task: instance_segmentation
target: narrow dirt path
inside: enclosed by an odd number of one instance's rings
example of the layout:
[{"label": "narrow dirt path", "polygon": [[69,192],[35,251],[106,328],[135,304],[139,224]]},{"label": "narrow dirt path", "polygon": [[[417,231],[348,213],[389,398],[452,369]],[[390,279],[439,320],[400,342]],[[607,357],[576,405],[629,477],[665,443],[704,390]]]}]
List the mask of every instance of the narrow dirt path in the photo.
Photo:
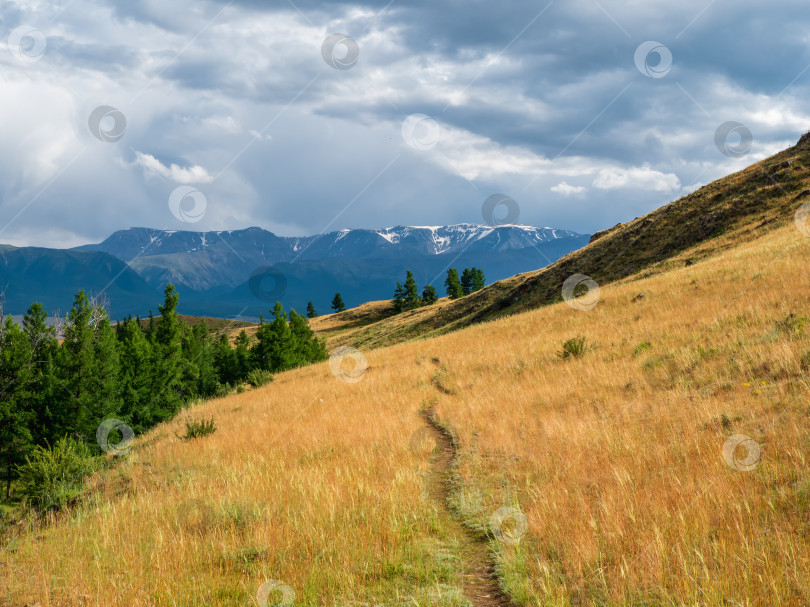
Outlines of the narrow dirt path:
[{"label": "narrow dirt path", "polygon": [[450,436],[437,421],[434,409],[430,408],[422,413],[422,417],[433,434],[436,442],[436,451],[430,461],[430,469],[428,477],[429,491],[432,498],[439,502],[446,512],[451,530],[463,543],[461,554],[464,566],[462,576],[463,584],[462,591],[474,607],[510,607],[514,605],[500,590],[495,576],[494,565],[490,559],[487,544],[462,525],[461,521],[453,514],[448,505],[450,486],[449,474],[457,454],[457,449]]}]

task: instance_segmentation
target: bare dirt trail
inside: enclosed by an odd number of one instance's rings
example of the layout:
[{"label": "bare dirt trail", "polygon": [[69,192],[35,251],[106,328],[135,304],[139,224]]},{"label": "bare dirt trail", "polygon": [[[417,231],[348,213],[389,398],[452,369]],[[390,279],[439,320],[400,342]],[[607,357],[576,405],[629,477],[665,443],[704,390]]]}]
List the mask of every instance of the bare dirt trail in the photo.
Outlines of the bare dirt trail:
[{"label": "bare dirt trail", "polygon": [[514,603],[501,592],[494,571],[494,565],[489,555],[487,544],[465,527],[449,508],[448,501],[450,490],[450,475],[457,453],[457,448],[448,432],[440,424],[432,408],[423,412],[422,416],[436,441],[436,449],[430,461],[430,468],[428,477],[429,491],[432,498],[439,502],[447,514],[447,518],[450,529],[463,543],[461,554],[464,566],[462,575],[464,596],[476,607],[514,607]]}]

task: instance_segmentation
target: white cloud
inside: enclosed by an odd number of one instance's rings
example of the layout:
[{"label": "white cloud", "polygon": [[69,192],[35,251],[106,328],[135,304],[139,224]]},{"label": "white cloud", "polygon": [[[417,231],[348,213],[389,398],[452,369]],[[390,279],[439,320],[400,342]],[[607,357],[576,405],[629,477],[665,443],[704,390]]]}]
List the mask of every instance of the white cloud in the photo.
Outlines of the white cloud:
[{"label": "white cloud", "polygon": [[586,191],[586,188],[581,186],[573,186],[564,181],[550,188],[551,191],[562,195],[567,197],[572,195],[581,193]]},{"label": "white cloud", "polygon": [[173,163],[168,167],[166,166],[153,156],[136,151],[136,159],[134,165],[142,168],[145,174],[157,175],[165,179],[170,179],[176,183],[185,184],[192,184],[209,183],[213,181],[213,178],[204,167],[197,165],[185,168]]},{"label": "white cloud", "polygon": [[656,170],[645,164],[640,167],[623,168],[619,167],[601,169],[593,183],[593,187],[604,190],[625,189],[637,189],[661,192],[672,192],[681,189],[681,182],[675,173],[664,173]]}]

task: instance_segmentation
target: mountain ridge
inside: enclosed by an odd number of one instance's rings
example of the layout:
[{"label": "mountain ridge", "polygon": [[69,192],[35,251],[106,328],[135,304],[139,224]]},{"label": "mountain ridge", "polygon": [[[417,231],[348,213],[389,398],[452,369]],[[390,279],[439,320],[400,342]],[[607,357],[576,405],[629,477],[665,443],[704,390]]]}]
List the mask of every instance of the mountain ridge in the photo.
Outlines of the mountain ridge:
[{"label": "mountain ridge", "polygon": [[[202,232],[135,227],[115,232],[100,243],[84,245],[70,249],[49,249],[52,259],[90,260],[89,254],[106,255],[100,268],[111,268],[111,258],[123,264],[114,271],[89,273],[74,268],[71,272],[85,276],[85,282],[66,281],[65,288],[101,291],[125,269],[139,279],[132,298],[122,291],[110,300],[111,314],[145,313],[155,308],[158,294],[168,282],[176,285],[184,313],[206,316],[259,318],[273,303],[256,294],[249,281],[270,268],[283,275],[283,289],[267,289],[288,309],[304,310],[309,300],[325,312],[335,292],[341,292],[348,306],[391,297],[396,280],[403,280],[406,270],[412,270],[421,286],[431,282],[441,292],[447,267],[480,267],[490,282],[547,265],[565,254],[587,244],[589,236],[568,230],[520,225],[493,226],[463,223],[444,226],[397,226],[375,229],[345,229],[312,236],[279,236],[260,227]],[[20,266],[14,275],[0,267],[0,280],[27,287],[13,298],[13,313],[22,313],[32,301],[47,300],[52,307],[68,309],[73,297],[62,291],[54,298],[49,291],[51,284],[65,282],[65,277],[27,273]],[[25,251],[34,248],[6,249],[0,251]]]}]

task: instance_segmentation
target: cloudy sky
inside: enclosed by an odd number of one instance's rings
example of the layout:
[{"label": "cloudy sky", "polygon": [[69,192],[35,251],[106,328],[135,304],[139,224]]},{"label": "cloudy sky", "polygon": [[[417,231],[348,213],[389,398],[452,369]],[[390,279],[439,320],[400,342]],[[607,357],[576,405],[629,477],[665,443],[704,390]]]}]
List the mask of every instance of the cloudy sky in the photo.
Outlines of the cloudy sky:
[{"label": "cloudy sky", "polygon": [[635,217],[792,144],[810,127],[810,14],[806,0],[682,0],[676,3],[652,0],[407,0],[370,0],[348,3],[307,0],[137,0],[4,0],[0,6],[0,243],[62,247],[98,241],[117,230],[138,225],[166,229],[214,230],[261,226],[283,235],[313,234],[336,229],[483,222],[482,203],[496,192],[515,199],[520,210],[519,223],[592,232]]}]

